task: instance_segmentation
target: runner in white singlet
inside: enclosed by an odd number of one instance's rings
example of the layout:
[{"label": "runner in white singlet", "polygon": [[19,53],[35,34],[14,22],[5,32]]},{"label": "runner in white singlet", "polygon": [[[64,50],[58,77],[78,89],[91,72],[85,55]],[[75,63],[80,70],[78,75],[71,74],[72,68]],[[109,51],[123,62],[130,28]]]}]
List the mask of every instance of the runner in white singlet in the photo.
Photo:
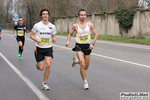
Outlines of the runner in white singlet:
[{"label": "runner in white singlet", "polygon": [[[50,90],[50,88],[47,83],[48,78],[50,73],[50,68],[53,56],[53,48],[52,43],[56,43],[56,39],[55,34],[57,33],[56,30],[55,26],[51,23],[48,20],[48,19],[50,15],[50,13],[48,9],[42,9],[40,12],[40,14],[42,21],[39,22],[35,24],[31,31],[30,38],[34,40],[36,43],[35,52],[35,56],[37,63],[36,65],[37,69],[42,71],[46,67],[44,74],[44,79],[42,85],[42,89],[45,90]],[[45,59],[45,63],[44,65],[44,61]],[[45,67],[43,66],[46,65]]]},{"label": "runner in white singlet", "polygon": [[[95,29],[92,23],[91,23],[87,21],[86,20],[86,11],[84,9],[80,9],[78,13],[78,17],[80,21],[73,25],[71,32],[68,35],[68,37],[66,45],[68,47],[70,42],[71,36],[75,31],[76,33],[76,42],[75,47],[71,50],[76,51],[76,52],[78,59],[75,57],[74,56],[72,66],[73,68],[76,64],[80,64],[80,70],[81,76],[84,82],[84,88],[85,90],[89,89],[89,87],[86,76],[86,71],[84,70],[87,70],[89,66],[90,58],[90,54],[93,48],[98,36],[98,34]],[[91,31],[95,36],[92,42],[91,41]]]}]

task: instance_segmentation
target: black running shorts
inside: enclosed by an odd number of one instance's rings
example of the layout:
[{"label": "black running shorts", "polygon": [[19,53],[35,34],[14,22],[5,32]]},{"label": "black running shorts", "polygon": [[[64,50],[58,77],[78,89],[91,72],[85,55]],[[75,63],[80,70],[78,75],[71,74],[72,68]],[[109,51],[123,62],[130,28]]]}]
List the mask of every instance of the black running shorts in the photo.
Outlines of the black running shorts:
[{"label": "black running shorts", "polygon": [[76,43],[74,48],[71,50],[76,51],[81,51],[85,54],[83,55],[91,55],[89,54],[93,51],[89,48],[90,44],[82,44]]},{"label": "black running shorts", "polygon": [[47,48],[40,48],[36,46],[35,49],[34,54],[35,52],[35,58],[37,62],[43,61],[45,56],[52,57],[53,59],[53,47]]},{"label": "black running shorts", "polygon": [[21,41],[24,46],[25,41],[25,37],[23,36],[17,36],[16,38],[17,42]]}]

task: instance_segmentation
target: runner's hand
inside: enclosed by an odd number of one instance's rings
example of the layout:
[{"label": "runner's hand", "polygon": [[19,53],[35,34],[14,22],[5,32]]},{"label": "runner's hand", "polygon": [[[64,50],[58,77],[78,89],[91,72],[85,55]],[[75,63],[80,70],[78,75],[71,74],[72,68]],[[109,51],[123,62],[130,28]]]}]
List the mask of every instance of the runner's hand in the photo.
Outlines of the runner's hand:
[{"label": "runner's hand", "polygon": [[25,32],[26,31],[26,27],[24,27]]},{"label": "runner's hand", "polygon": [[93,47],[93,44],[90,44],[89,48],[92,49],[93,49],[94,45]]},{"label": "runner's hand", "polygon": [[16,38],[16,34],[14,34],[14,38]]},{"label": "runner's hand", "polygon": [[37,39],[36,41],[38,44],[42,42],[41,41]]},{"label": "runner's hand", "polygon": [[56,43],[56,38],[54,36],[52,39],[53,44],[54,43]]},{"label": "runner's hand", "polygon": [[69,45],[69,41],[65,44],[67,48]]}]

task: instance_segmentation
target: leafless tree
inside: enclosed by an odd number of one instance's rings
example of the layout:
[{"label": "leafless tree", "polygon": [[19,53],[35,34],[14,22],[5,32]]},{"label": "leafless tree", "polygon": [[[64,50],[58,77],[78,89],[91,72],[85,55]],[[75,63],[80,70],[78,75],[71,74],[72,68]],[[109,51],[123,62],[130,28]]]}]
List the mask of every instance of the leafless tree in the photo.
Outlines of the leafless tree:
[{"label": "leafless tree", "polygon": [[[39,21],[40,20],[39,13],[42,8],[47,8],[50,10],[51,14],[50,22],[54,20],[52,18],[55,16],[68,16],[77,15],[78,10],[82,8],[84,8],[87,12],[87,14],[91,14],[96,12],[99,13],[103,11],[112,11],[118,7],[120,6],[124,6],[128,7],[137,6],[139,0],[44,0],[7,0],[0,0],[0,20],[1,18],[0,23],[7,23],[12,21],[12,13],[16,12],[20,14],[20,16],[22,16],[24,20],[24,22],[30,25],[29,27],[32,27],[34,23]],[[146,0],[140,0],[144,2]]]}]

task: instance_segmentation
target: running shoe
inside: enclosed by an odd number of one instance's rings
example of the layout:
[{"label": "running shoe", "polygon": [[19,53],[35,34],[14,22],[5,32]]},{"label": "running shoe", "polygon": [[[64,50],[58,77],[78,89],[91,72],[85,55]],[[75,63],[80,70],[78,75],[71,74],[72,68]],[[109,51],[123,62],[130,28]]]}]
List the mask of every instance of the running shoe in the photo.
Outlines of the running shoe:
[{"label": "running shoe", "polygon": [[22,60],[22,56],[20,54],[19,59]]},{"label": "running shoe", "polygon": [[72,67],[75,67],[76,63],[77,65],[79,61],[77,58],[77,57],[73,57],[73,60]]},{"label": "running shoe", "polygon": [[50,87],[47,85],[48,84],[43,82],[42,85],[42,89],[45,90],[50,90]]},{"label": "running shoe", "polygon": [[84,90],[88,90],[89,88],[88,83],[85,83],[84,86]]},{"label": "running shoe", "polygon": [[19,51],[18,54],[19,58],[21,55]]},{"label": "running shoe", "polygon": [[36,65],[37,70],[41,70],[40,69],[38,66],[38,62]]}]

